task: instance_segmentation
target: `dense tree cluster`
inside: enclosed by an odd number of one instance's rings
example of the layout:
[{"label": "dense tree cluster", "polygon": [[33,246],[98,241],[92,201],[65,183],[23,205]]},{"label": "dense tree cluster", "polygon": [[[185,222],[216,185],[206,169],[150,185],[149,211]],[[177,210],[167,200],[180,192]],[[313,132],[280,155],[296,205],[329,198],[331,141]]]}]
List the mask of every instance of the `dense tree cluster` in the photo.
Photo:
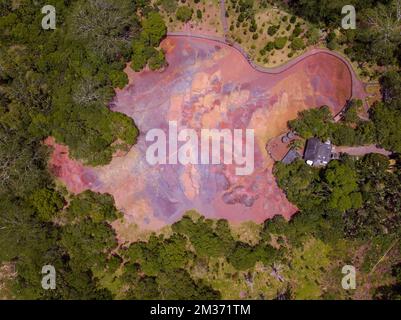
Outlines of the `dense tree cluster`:
[{"label": "dense tree cluster", "polygon": [[391,167],[388,157],[378,154],[369,154],[358,160],[343,156],[341,160],[331,162],[326,168],[318,169],[309,167],[301,161],[286,166],[280,163],[276,165],[275,172],[279,184],[287,193],[288,198],[298,206],[302,212],[309,212],[315,208],[324,208],[329,211],[334,210],[342,213],[349,212],[344,217],[347,223],[344,228],[348,234],[365,234],[373,235],[390,230],[396,230],[400,220],[400,204],[397,199],[400,182],[400,176],[398,171],[401,133],[396,129],[400,118],[398,105],[401,98],[398,91],[398,74],[392,73],[383,76],[382,81],[383,102],[376,103],[371,110],[371,120],[361,120],[358,115],[361,101],[351,101],[344,114],[341,122],[334,122],[328,107],[308,110],[301,112],[298,119],[289,122],[289,126],[304,138],[317,137],[323,140],[330,138],[335,145],[362,145],[368,143],[375,143],[393,152],[396,164]]},{"label": "dense tree cluster", "polygon": [[[375,104],[370,111],[370,121],[362,120],[358,117],[361,101],[352,101],[343,115],[342,121],[335,123],[327,107],[302,112],[297,120],[290,121],[289,126],[305,138],[314,136],[324,139],[330,138],[335,144],[349,145],[369,143],[376,143],[394,152],[391,162],[389,158],[380,154],[368,154],[359,159],[343,155],[342,159],[331,161],[326,168],[313,168],[300,161],[287,165],[277,163],[274,171],[280,187],[284,189],[289,200],[297,205],[300,211],[282,232],[288,236],[292,234],[290,226],[303,219],[302,229],[307,228],[316,236],[329,243],[342,238],[374,242],[381,252],[389,247],[388,240],[400,238],[401,212],[400,191],[401,181],[399,156],[401,133],[397,129],[400,125],[399,104],[401,97],[399,93],[399,73],[390,71],[381,78],[383,101]],[[394,299],[399,297],[399,283],[391,286],[385,286],[378,289],[375,297],[379,299]],[[397,266],[395,266],[394,277],[398,275]],[[267,223],[274,228],[278,227],[272,222]],[[330,235],[327,229],[327,223],[330,223]]]},{"label": "dense tree cluster", "polygon": [[156,12],[150,12],[146,18],[142,22],[143,29],[133,42],[132,47],[133,51],[131,67],[136,71],[140,71],[148,64],[151,70],[159,69],[165,66],[166,64],[164,53],[162,49],[156,49],[155,47],[159,46],[160,42],[166,34],[167,30],[166,26],[161,16]]},{"label": "dense tree cluster", "polygon": [[374,122],[360,119],[357,113],[361,110],[362,101],[358,100],[350,102],[345,111],[343,117],[343,121],[335,122],[331,113],[328,107],[324,106],[320,108],[310,109],[301,112],[298,119],[292,120],[288,123],[289,127],[301,136],[306,139],[313,137],[317,137],[323,140],[329,139],[336,145],[341,145],[350,146],[370,144],[375,142],[378,131]]},{"label": "dense tree cluster", "polygon": [[37,141],[49,135],[54,136],[58,142],[67,144],[70,148],[72,156],[94,165],[108,163],[115,148],[126,148],[134,143],[138,132],[132,120],[125,115],[110,111],[107,106],[114,94],[114,88],[123,86],[128,82],[123,70],[129,54],[129,44],[138,27],[135,23],[134,7],[131,1],[121,0],[95,1],[74,1],[67,6],[61,1],[56,2],[58,24],[56,30],[42,30],[40,22],[42,15],[39,6],[30,1],[21,2],[15,9],[11,6],[4,8],[0,19],[2,44],[0,63],[2,67],[0,71],[1,87],[1,120],[3,131],[26,129],[30,139]]},{"label": "dense tree cluster", "polygon": [[371,117],[376,127],[377,139],[380,145],[387,149],[392,150],[398,153],[401,153],[401,133],[400,129],[401,121],[401,72],[392,71],[385,74],[381,79],[383,99],[383,102],[378,103],[371,109]]},{"label": "dense tree cluster", "polygon": [[125,249],[124,255],[129,262],[125,267],[124,279],[133,279],[129,282],[129,287],[126,291],[126,297],[149,298],[159,297],[173,299],[195,299],[199,298],[208,299],[215,299],[220,297],[220,293],[201,281],[196,281],[191,278],[187,271],[199,258],[208,261],[213,258],[225,258],[236,270],[247,270],[254,267],[256,262],[260,261],[267,266],[280,259],[281,255],[279,251],[266,242],[262,241],[258,244],[253,246],[234,239],[232,233],[226,220],[213,221],[202,217],[195,219],[187,215],[173,225],[173,234],[168,238],[152,235],[147,242],[142,241],[133,243]]},{"label": "dense tree cluster", "polygon": [[357,15],[357,30],[344,30],[340,28],[343,15],[341,14],[343,6],[350,4],[349,1],[341,0],[293,0],[289,2],[289,7],[296,13],[315,25],[331,30],[339,29],[341,33],[340,39],[336,39],[335,32],[329,32],[327,40],[327,44],[330,49],[335,49],[338,40],[347,45],[346,53],[352,58],[363,64],[367,62],[374,62],[383,65],[389,65],[399,63],[400,59],[401,32],[400,13],[400,5],[399,0],[383,0],[379,1],[367,0],[358,0],[353,2]]},{"label": "dense tree cluster", "polygon": [[289,121],[289,127],[304,138],[318,137],[323,140],[329,139],[336,145],[353,146],[370,144],[375,143],[386,149],[399,153],[401,152],[401,131],[399,130],[401,123],[401,96],[398,89],[400,84],[399,79],[399,74],[391,72],[382,76],[383,90],[383,102],[378,102],[369,110],[370,114],[370,120],[363,120],[358,116],[361,106],[362,101],[351,101],[344,112],[342,121],[335,123],[329,109],[325,106],[315,109],[311,109],[301,112],[298,119]]},{"label": "dense tree cluster", "polygon": [[[112,254],[117,244],[114,232],[109,223],[119,217],[111,197],[88,192],[72,197],[55,185],[47,170],[48,149],[41,142],[51,134],[57,141],[68,145],[72,156],[92,165],[107,164],[116,149],[126,149],[135,143],[138,132],[132,119],[120,113],[110,111],[107,107],[114,95],[114,88],[126,86],[128,78],[123,71],[132,54],[132,42],[137,36],[146,32],[151,45],[158,46],[161,38],[159,25],[141,21],[144,16],[152,17],[152,8],[142,1],[120,0],[48,1],[56,7],[57,20],[56,30],[42,30],[41,23],[43,2],[25,0],[16,2],[2,2],[0,6],[0,125],[0,261],[15,265],[17,276],[12,284],[14,297],[22,298],[108,299],[112,297],[111,292],[99,283],[102,274],[116,265],[118,258]],[[40,285],[42,267],[48,264],[54,265],[57,271],[57,290],[44,291]]]}]

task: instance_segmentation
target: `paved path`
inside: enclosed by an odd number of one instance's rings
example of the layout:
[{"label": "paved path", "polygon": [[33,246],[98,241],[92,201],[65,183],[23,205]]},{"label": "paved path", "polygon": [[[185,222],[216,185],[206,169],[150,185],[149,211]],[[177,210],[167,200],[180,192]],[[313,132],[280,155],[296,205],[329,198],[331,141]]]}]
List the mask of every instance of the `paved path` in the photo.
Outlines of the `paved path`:
[{"label": "paved path", "polygon": [[228,24],[226,15],[225,0],[220,0],[220,10],[222,26],[223,26],[224,37],[227,37],[228,33]]},{"label": "paved path", "polygon": [[387,156],[391,155],[391,152],[388,151],[384,149],[380,148],[375,145],[367,145],[365,146],[350,147],[340,146],[336,146],[335,148],[335,152],[344,153],[346,153],[353,156],[363,156],[370,153],[378,153]]}]

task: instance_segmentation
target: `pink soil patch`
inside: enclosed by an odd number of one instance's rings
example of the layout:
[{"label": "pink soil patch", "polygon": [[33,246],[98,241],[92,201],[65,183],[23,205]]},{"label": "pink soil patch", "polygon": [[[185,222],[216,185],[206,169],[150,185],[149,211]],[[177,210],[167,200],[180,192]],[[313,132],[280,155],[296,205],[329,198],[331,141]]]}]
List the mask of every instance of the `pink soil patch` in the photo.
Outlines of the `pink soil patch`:
[{"label": "pink soil patch", "polygon": [[[113,195],[118,209],[124,212],[127,219],[142,228],[154,230],[179,220],[186,210],[195,209],[210,218],[225,218],[232,222],[239,222],[251,220],[259,223],[278,214],[290,218],[298,209],[287,200],[276,184],[272,171],[273,160],[268,155],[265,148],[266,142],[285,131],[287,121],[296,117],[298,111],[327,104],[336,114],[351,96],[352,76],[344,62],[337,57],[324,53],[311,55],[278,74],[269,74],[258,72],[251,67],[239,52],[232,48],[213,41],[180,37],[173,37],[165,40],[162,44],[167,53],[168,67],[162,72],[145,71],[138,73],[129,72],[130,83],[124,90],[117,90],[117,95],[111,105],[112,110],[122,112],[133,118],[141,131],[139,141],[125,156],[115,156],[109,165],[93,168],[82,166],[79,162],[69,159],[67,149],[49,140],[48,144],[53,145],[55,149],[50,163],[56,176],[60,178],[72,192],[80,192],[86,189]],[[178,121],[179,129],[192,128],[198,131],[203,128],[255,129],[255,172],[248,176],[235,176],[233,165],[149,165],[144,156],[149,143],[145,141],[146,131],[159,127],[167,132],[168,121]]]},{"label": "pink soil patch", "polygon": [[53,147],[53,152],[51,158],[49,162],[50,171],[57,177],[63,181],[68,182],[67,185],[69,190],[74,193],[79,193],[93,186],[94,181],[96,181],[96,176],[95,171],[83,166],[79,161],[76,161],[69,158],[69,154],[68,147],[63,145],[57,144],[54,138],[50,137],[45,140],[45,144]]}]

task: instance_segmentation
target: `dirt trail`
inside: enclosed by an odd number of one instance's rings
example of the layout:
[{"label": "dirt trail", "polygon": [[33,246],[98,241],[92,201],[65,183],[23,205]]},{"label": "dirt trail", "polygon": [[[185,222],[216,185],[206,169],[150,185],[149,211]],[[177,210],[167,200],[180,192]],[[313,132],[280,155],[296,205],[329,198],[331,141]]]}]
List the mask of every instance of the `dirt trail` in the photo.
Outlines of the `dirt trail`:
[{"label": "dirt trail", "polygon": [[228,25],[226,14],[226,11],[225,0],[220,0],[220,7],[221,21],[223,26],[224,36],[225,38],[227,35],[229,30]]},{"label": "dirt trail", "polygon": [[382,148],[380,148],[375,145],[367,145],[365,146],[350,147],[342,146],[336,146],[335,148],[335,152],[342,153],[346,153],[353,156],[363,156],[370,153],[375,153],[382,154],[386,156],[392,155],[391,154],[391,152],[386,150]]}]

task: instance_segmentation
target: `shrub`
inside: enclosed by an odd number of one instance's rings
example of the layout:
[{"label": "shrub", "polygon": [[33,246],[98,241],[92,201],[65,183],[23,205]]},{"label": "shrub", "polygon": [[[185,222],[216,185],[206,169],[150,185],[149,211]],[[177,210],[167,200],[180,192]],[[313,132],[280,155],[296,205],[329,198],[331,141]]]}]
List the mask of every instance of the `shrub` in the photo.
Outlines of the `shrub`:
[{"label": "shrub", "polygon": [[337,46],[336,34],[334,32],[330,32],[326,38],[327,46],[330,50],[335,50]]},{"label": "shrub", "polygon": [[303,29],[299,26],[297,25],[294,29],[293,33],[294,37],[298,37],[303,31]]},{"label": "shrub", "polygon": [[278,26],[272,25],[274,26],[270,26],[268,29],[267,33],[271,36],[272,36],[277,33],[277,32],[279,28]]},{"label": "shrub", "polygon": [[301,38],[294,38],[292,41],[291,45],[291,49],[292,49],[296,51],[296,50],[300,50],[304,48],[305,47],[304,42]]},{"label": "shrub", "polygon": [[276,39],[275,38],[274,45],[275,49],[279,50],[284,48],[287,42],[287,37],[280,37]]},{"label": "shrub", "polygon": [[268,42],[265,47],[265,50],[270,52],[270,51],[274,50],[274,42]]},{"label": "shrub", "polygon": [[309,45],[313,45],[319,42],[320,34],[319,29],[315,28],[314,28],[307,30],[306,36],[308,40],[307,41]]},{"label": "shrub", "polygon": [[190,7],[186,6],[182,6],[178,8],[176,12],[176,18],[180,21],[184,22],[188,22],[192,17],[193,11]]}]

